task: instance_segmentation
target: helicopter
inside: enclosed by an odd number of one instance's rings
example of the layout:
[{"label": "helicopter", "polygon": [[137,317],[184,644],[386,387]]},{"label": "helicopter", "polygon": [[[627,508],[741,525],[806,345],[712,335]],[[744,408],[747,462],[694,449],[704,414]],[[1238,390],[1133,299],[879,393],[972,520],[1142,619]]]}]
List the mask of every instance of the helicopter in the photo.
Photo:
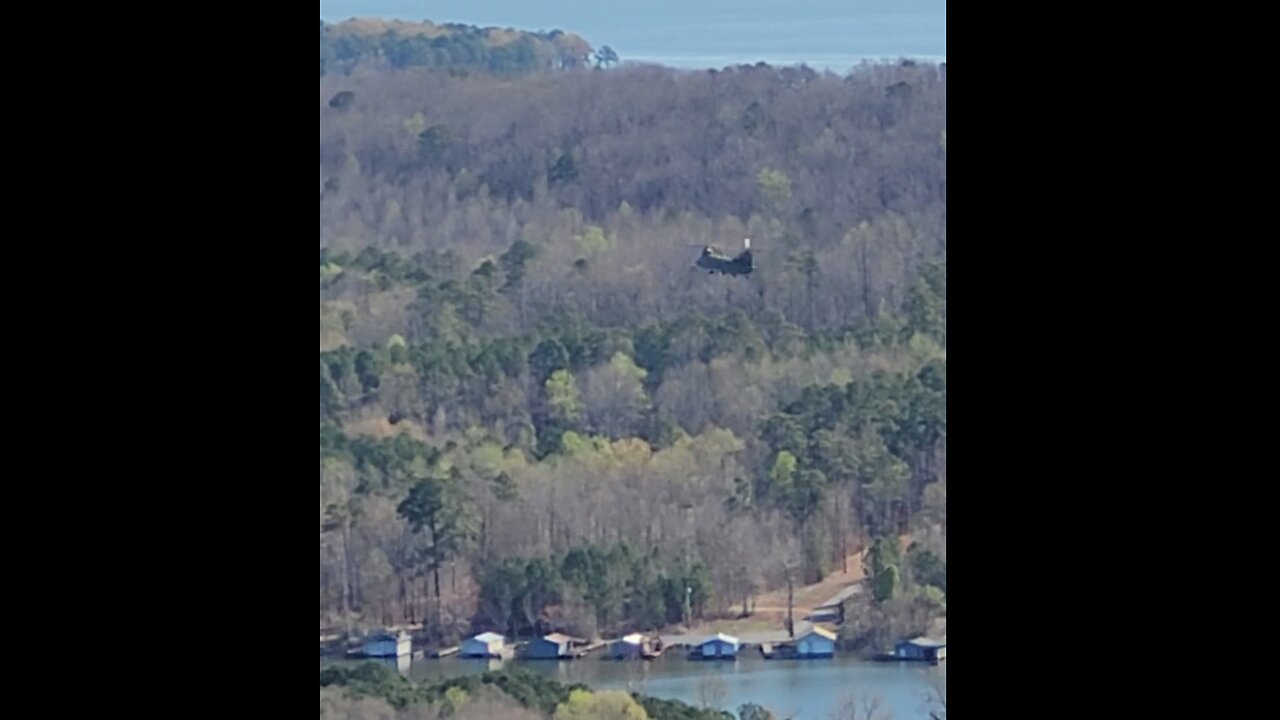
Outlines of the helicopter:
[{"label": "helicopter", "polygon": [[738,276],[749,276],[755,269],[754,257],[750,248],[750,238],[743,238],[744,250],[736,256],[731,258],[712,246],[705,246],[700,256],[695,263],[695,267],[704,269],[710,274],[720,273],[725,275]]}]

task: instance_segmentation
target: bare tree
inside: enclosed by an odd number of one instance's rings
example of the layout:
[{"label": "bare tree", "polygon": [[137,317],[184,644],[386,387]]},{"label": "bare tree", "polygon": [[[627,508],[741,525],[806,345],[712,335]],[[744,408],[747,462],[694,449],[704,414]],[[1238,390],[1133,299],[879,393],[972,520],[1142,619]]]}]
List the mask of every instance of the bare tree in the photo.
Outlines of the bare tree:
[{"label": "bare tree", "polygon": [[829,715],[830,720],[892,720],[892,715],[884,706],[883,700],[878,696],[863,692],[851,691],[842,694],[837,706]]},{"label": "bare tree", "polygon": [[928,676],[929,690],[925,692],[926,711],[932,720],[946,720],[946,671],[945,666],[931,668]]},{"label": "bare tree", "polygon": [[724,681],[717,675],[709,675],[702,678],[698,684],[699,699],[702,706],[708,709],[721,709],[727,697],[727,687]]},{"label": "bare tree", "polygon": [[[420,619],[429,611],[462,624],[477,611],[510,626],[513,598],[489,597],[481,608],[467,577],[499,560],[555,556],[584,545],[644,547],[667,580],[697,564],[709,568],[710,600],[697,609],[703,618],[788,584],[781,561],[803,552],[779,501],[753,480],[772,448],[760,441],[759,424],[813,385],[845,385],[877,370],[908,371],[923,350],[891,341],[809,336],[878,317],[891,337],[899,304],[927,261],[945,259],[946,84],[932,68],[867,68],[843,76],[760,68],[708,74],[620,68],[606,73],[552,74],[531,82],[412,68],[393,73],[368,65],[343,110],[328,106],[332,97],[352,90],[352,78],[336,73],[320,79],[321,621],[356,631],[355,624]],[[848,460],[854,428],[833,428],[822,448],[830,488],[821,529],[831,529],[833,554],[848,557],[846,533],[869,531],[861,517],[885,526],[905,500],[940,537],[917,537],[945,562],[945,435],[903,478],[938,477],[927,489],[899,482],[892,466],[870,487]],[[370,445],[404,433],[459,467],[477,520],[478,542],[450,556],[448,596],[430,592],[423,573],[436,573],[393,508],[408,490],[397,476],[432,464],[412,447]],[[755,237],[768,257],[749,281],[729,282],[688,271],[698,245],[733,243]],[[609,577],[608,608],[567,591],[555,613],[582,634],[624,614],[623,578]],[[516,337],[559,337],[566,380],[554,404]],[[881,621],[886,635],[927,622],[930,606],[899,603],[851,622]],[[472,432],[499,439],[483,473],[466,468]],[[571,427],[582,449],[558,457],[555,445]],[[499,498],[488,486],[500,468],[511,497]],[[511,261],[516,241],[538,250],[524,262]],[[588,432],[631,443],[597,449]],[[571,65],[583,50],[572,42],[557,48]],[[668,443],[678,425],[697,437]]]}]

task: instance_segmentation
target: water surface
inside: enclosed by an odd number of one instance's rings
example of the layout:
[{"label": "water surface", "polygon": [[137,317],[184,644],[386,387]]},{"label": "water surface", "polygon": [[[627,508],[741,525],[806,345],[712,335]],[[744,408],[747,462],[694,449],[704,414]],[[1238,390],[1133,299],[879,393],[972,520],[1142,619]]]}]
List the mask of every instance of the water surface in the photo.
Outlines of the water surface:
[{"label": "water surface", "polygon": [[[616,662],[594,656],[566,662],[521,660],[491,661],[452,658],[416,660],[382,661],[416,681],[432,681],[514,665],[566,683],[580,682],[597,689],[625,689],[700,706],[706,701],[735,713],[741,704],[753,702],[769,708],[779,717],[791,717],[795,720],[827,720],[848,693],[877,697],[893,719],[927,718],[925,698],[929,690],[928,672],[939,669],[916,663],[873,663],[846,657],[820,660],[765,660],[749,651],[735,661],[688,661],[679,656],[668,656],[652,662]],[[321,666],[336,662],[352,662],[321,659]]]}]

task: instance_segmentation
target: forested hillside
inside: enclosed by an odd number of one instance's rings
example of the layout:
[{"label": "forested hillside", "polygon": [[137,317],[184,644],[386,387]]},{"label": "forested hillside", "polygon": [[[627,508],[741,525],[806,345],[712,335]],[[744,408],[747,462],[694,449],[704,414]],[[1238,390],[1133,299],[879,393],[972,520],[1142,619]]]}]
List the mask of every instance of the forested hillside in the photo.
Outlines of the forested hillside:
[{"label": "forested hillside", "polygon": [[[582,634],[653,628],[741,611],[753,595],[787,582],[813,582],[857,548],[909,533],[910,549],[882,541],[871,555],[879,613],[918,625],[945,610],[946,284],[946,82],[938,68],[910,64],[861,68],[845,77],[757,66],[693,74],[654,68],[565,67],[520,75],[410,68],[323,75],[326,31],[322,23],[320,103],[320,603],[321,626],[425,621],[438,639],[484,628],[525,635],[555,628]],[[691,269],[702,244],[736,252],[750,236],[759,269],[750,278],[713,276]]]},{"label": "forested hillside", "polygon": [[363,69],[422,67],[460,71],[481,71],[497,73],[519,73],[555,69],[572,69],[592,64],[606,66],[618,61],[616,53],[606,46],[596,52],[581,36],[560,31],[537,33],[500,28],[484,28],[454,23],[441,24],[363,19],[352,19],[332,25],[320,20],[320,76],[330,73],[344,74]]}]

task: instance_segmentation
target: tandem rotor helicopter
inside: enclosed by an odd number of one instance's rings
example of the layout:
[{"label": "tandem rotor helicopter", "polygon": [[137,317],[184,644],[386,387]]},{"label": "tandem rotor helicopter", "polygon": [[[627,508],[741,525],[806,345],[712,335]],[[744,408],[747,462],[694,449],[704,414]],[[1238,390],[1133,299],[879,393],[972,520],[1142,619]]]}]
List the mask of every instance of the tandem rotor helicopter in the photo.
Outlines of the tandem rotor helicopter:
[{"label": "tandem rotor helicopter", "polygon": [[704,246],[701,254],[694,264],[695,268],[701,268],[711,274],[719,273],[724,275],[737,276],[749,276],[755,269],[754,259],[750,246],[750,238],[744,238],[743,242],[744,250],[732,258],[721,252],[714,246]]}]

